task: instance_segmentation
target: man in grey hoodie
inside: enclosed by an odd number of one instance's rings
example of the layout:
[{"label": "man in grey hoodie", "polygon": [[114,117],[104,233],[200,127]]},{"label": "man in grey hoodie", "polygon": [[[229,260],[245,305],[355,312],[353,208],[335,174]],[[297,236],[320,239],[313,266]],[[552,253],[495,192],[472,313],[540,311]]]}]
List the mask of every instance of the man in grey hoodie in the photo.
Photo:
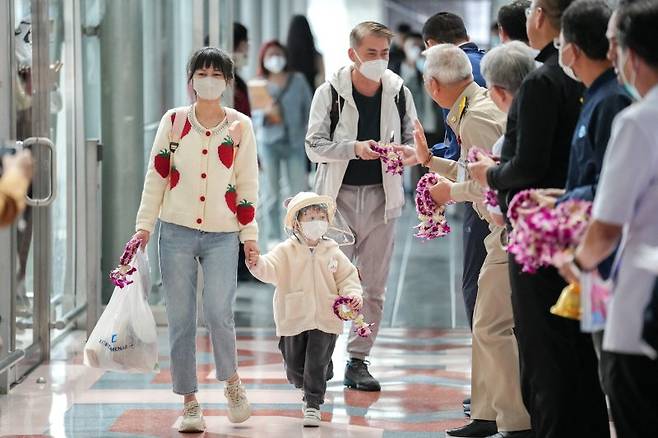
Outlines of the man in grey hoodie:
[{"label": "man in grey hoodie", "polygon": [[343,248],[347,256],[354,260],[361,276],[364,293],[363,313],[366,320],[374,323],[372,336],[361,338],[351,332],[347,348],[350,358],[346,367],[344,384],[349,387],[367,391],[380,391],[380,383],[369,374],[367,358],[376,338],[382,317],[386,286],[393,249],[395,225],[404,204],[402,176],[385,173],[386,168],[371,147],[378,142],[386,143],[409,144],[413,142],[413,123],[417,118],[412,96],[400,77],[387,69],[392,32],[383,25],[375,22],[362,22],[351,31],[348,55],[353,64],[342,68],[327,82],[316,90],[311,107],[306,143],[308,159],[318,164],[314,189],[316,193],[333,197],[355,236],[355,245]]}]

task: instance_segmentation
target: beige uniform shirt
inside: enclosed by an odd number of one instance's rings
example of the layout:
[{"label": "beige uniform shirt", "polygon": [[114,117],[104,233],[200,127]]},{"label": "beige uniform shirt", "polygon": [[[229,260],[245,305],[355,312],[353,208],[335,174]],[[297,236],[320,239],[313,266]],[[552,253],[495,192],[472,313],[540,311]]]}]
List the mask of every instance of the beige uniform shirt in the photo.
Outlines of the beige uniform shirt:
[{"label": "beige uniform shirt", "polygon": [[429,166],[430,170],[455,182],[451,190],[451,198],[457,202],[472,202],[474,208],[481,218],[491,222],[490,217],[484,205],[483,188],[477,181],[470,179],[466,167],[468,154],[471,147],[476,146],[486,151],[490,152],[496,141],[504,134],[507,116],[499,110],[489,96],[488,90],[472,82],[461,94],[451,109],[447,117],[448,124],[456,134],[461,148],[460,158],[458,162],[433,156]]}]

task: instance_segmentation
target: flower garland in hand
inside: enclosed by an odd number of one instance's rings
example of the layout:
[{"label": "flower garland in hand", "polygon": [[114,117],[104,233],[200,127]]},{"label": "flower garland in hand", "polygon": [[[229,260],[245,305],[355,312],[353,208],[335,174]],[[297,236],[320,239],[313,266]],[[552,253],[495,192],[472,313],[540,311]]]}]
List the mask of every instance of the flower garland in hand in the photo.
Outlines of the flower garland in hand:
[{"label": "flower garland in hand", "polygon": [[445,216],[446,205],[437,205],[430,195],[429,188],[439,182],[439,176],[435,173],[430,172],[422,176],[417,185],[415,199],[416,209],[420,223],[415,227],[418,231],[414,237],[430,240],[447,235],[451,230]]},{"label": "flower garland in hand", "polygon": [[[498,214],[502,214],[498,200],[497,195],[497,191],[489,187],[484,190],[484,203],[490,213]],[[478,147],[474,146],[469,149],[467,161],[473,163],[479,161],[479,155],[487,156],[495,161],[498,161],[497,157],[494,156],[490,153]]]},{"label": "flower garland in hand", "polygon": [[117,287],[122,288],[134,282],[128,278],[131,275],[136,272],[136,268],[131,266],[130,265],[137,251],[141,244],[141,239],[133,238],[126,244],[118,266],[109,273],[110,281]]},{"label": "flower garland in hand", "polygon": [[359,337],[368,337],[372,332],[370,327],[374,325],[374,323],[365,323],[364,316],[350,306],[353,304],[353,298],[348,296],[341,296],[339,295],[334,302],[333,307],[333,311],[337,317],[344,321],[352,320],[355,326],[355,331]]},{"label": "flower garland in hand", "polygon": [[516,194],[509,205],[508,216],[513,228],[509,236],[508,252],[514,255],[516,260],[522,267],[522,272],[533,273],[542,266],[557,265],[571,251],[576,247],[583,237],[591,215],[592,202],[577,200],[569,200],[559,204],[554,208],[539,203],[534,195],[534,190],[525,190]]},{"label": "flower garland in hand", "polygon": [[390,146],[383,146],[379,144],[372,144],[371,147],[372,150],[380,155],[380,158],[383,163],[386,164],[386,172],[390,174],[397,175],[403,175],[403,168],[404,168],[402,159],[399,153]]}]

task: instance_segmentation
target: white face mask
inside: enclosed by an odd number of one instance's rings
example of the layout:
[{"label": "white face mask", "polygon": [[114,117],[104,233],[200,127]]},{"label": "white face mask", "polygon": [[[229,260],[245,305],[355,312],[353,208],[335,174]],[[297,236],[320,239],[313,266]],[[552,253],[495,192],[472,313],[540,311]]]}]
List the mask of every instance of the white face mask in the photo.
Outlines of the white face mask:
[{"label": "white face mask", "polygon": [[408,60],[415,63],[418,59],[419,58],[422,51],[419,46],[413,45],[405,45],[404,52],[405,50],[405,56],[406,56]]},{"label": "white face mask", "polygon": [[264,67],[272,73],[277,74],[281,72],[285,68],[286,62],[286,58],[282,56],[277,55],[267,57],[264,61]]},{"label": "white face mask", "polygon": [[362,64],[357,68],[363,76],[370,80],[374,82],[379,82],[381,79],[388,66],[388,60],[384,59],[380,59],[363,62],[355,51],[356,57]]},{"label": "white face mask", "polygon": [[563,49],[559,49],[561,50],[558,50],[558,62],[560,66],[566,75],[570,78],[578,82],[582,82],[581,81],[576,75],[572,67],[571,66],[567,66],[563,63],[562,56]]},{"label": "white face mask", "polygon": [[222,79],[210,77],[196,78],[193,78],[193,87],[196,92],[198,97],[205,100],[215,100],[219,99],[226,88],[226,81]]},{"label": "white face mask", "polygon": [[235,52],[233,55],[233,59],[236,70],[246,66],[248,61],[247,56],[245,53],[241,52]]},{"label": "white face mask", "polygon": [[316,241],[322,238],[328,229],[328,222],[324,220],[313,220],[315,221],[304,222],[300,222],[301,226],[301,230],[304,237],[310,241]]}]

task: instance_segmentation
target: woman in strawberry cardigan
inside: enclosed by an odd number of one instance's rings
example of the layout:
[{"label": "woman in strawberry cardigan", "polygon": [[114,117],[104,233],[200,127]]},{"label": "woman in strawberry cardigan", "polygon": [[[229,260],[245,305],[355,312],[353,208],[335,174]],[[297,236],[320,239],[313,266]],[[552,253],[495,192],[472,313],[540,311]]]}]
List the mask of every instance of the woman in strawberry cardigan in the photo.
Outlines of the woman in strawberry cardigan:
[{"label": "woman in strawberry cardigan", "polygon": [[169,327],[171,371],[174,393],[184,396],[184,415],[179,427],[180,432],[198,432],[206,428],[195,394],[198,390],[195,358],[197,265],[201,265],[204,275],[203,310],[213,348],[217,379],[225,382],[225,394],[228,401],[228,419],[233,422],[242,422],[249,418],[251,409],[237,371],[237,359],[233,307],[235,299],[239,243],[243,242],[245,256],[258,253],[258,228],[254,219],[258,188],[256,144],[250,118],[221,104],[222,93],[234,78],[234,66],[230,57],[218,48],[206,47],[193,54],[188,65],[188,78],[195,92],[196,100],[192,106],[169,110],[161,120],[152,149],[136,223],[136,236],[146,247],[157,218],[160,223],[159,254]]}]

